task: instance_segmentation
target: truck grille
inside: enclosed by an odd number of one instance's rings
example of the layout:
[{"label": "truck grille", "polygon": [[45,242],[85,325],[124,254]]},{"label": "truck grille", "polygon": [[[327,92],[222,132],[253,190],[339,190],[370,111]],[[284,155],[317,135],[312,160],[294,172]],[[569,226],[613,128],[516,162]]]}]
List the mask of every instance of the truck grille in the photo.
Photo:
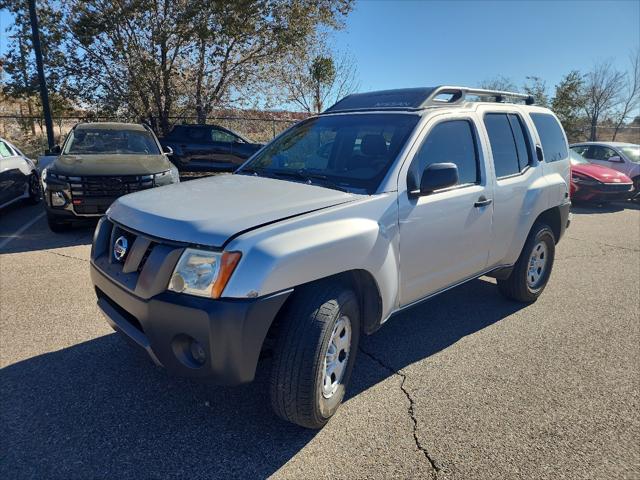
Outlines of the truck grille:
[{"label": "truck grille", "polygon": [[631,184],[606,183],[597,186],[598,191],[605,193],[615,193],[630,192],[634,186]]},{"label": "truck grille", "polygon": [[76,213],[85,214],[104,214],[114,200],[123,195],[155,187],[153,175],[132,175],[130,176],[94,176],[74,177],[70,178],[71,197]]}]

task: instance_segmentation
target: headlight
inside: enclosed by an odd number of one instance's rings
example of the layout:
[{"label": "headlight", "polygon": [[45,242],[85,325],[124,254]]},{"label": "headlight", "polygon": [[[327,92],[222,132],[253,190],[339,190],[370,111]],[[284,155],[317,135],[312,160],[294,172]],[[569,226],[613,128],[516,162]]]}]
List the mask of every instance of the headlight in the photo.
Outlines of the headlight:
[{"label": "headlight", "polygon": [[179,173],[177,168],[173,165],[169,170],[155,174],[154,177],[156,186],[160,186],[167,185],[175,183],[179,183],[180,179],[179,178]]},{"label": "headlight", "polygon": [[576,173],[572,174],[572,181],[576,183],[576,184],[585,185],[591,185],[591,186],[600,184],[601,182],[598,181],[585,176],[576,174],[574,174]]},{"label": "headlight", "polygon": [[175,268],[170,281],[168,289],[175,292],[188,294],[211,298],[219,298],[222,292],[241,257],[241,252],[215,252],[186,248]]},{"label": "headlight", "polygon": [[46,188],[46,184],[47,168],[44,168],[41,173],[41,181],[44,188]]}]

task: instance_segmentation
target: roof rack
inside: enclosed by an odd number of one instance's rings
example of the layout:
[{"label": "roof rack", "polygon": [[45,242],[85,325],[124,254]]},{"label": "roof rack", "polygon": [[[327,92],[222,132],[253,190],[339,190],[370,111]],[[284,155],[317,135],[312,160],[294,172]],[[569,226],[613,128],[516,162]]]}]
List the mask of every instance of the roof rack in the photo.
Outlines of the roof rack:
[{"label": "roof rack", "polygon": [[[461,103],[465,100],[467,96],[476,96],[482,98],[484,102],[491,98],[494,102],[503,103],[509,103],[508,100],[523,101],[527,105],[531,105],[535,103],[533,96],[523,93],[476,88],[452,86],[439,86],[434,88],[430,95],[427,97],[421,106],[422,108],[445,104],[454,104]],[[437,98],[443,95],[452,95],[447,99],[443,99]]]},{"label": "roof rack", "polygon": [[454,86],[438,86],[431,87],[399,89],[353,94],[346,96],[327,109],[323,113],[379,110],[406,111],[415,111],[430,107],[461,104],[469,96],[481,97],[481,101],[508,102],[522,101],[529,106],[535,102],[531,95],[513,92]]}]

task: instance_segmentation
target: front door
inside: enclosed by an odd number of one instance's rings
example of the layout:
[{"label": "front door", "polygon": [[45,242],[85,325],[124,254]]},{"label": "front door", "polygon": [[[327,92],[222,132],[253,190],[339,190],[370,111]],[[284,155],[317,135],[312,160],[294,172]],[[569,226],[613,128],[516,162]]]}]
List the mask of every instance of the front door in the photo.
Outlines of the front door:
[{"label": "front door", "polygon": [[[484,158],[474,119],[469,116],[439,116],[427,127],[428,131],[406,171],[406,178],[409,188],[403,188],[405,180],[401,178],[399,182],[400,282],[400,305],[404,306],[481,273],[486,267],[490,245],[493,205],[491,187],[487,186],[487,177],[484,165]],[[459,181],[457,185],[419,197],[412,197],[407,193],[418,184],[425,167],[432,163],[454,163],[458,166]]]}]

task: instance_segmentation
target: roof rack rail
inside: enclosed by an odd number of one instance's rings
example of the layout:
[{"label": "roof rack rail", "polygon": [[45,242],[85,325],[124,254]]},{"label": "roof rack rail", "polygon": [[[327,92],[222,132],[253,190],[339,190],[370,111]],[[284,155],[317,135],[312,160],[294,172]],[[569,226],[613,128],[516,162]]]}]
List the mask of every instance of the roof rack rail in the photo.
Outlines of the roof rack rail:
[{"label": "roof rack rail", "polygon": [[[483,98],[493,98],[495,102],[507,102],[508,99],[524,101],[525,105],[531,105],[535,103],[533,96],[523,93],[487,89],[451,86],[437,86],[432,91],[422,104],[421,107],[426,107],[447,104],[451,105],[461,103],[465,100],[467,96],[477,96]],[[442,95],[452,95],[447,99],[438,99]]]}]

